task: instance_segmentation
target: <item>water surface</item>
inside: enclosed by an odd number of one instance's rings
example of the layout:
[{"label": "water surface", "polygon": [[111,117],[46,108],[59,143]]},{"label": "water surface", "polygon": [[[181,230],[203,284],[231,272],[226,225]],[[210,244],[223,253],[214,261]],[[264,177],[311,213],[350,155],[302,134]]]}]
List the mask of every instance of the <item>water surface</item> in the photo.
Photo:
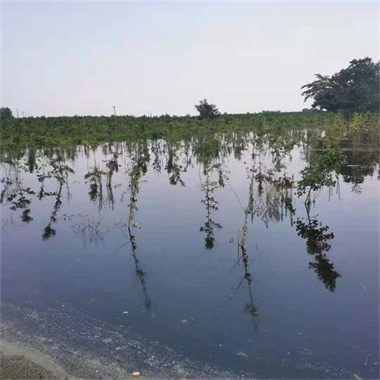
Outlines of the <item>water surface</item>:
[{"label": "water surface", "polygon": [[[69,308],[90,319],[100,320],[107,326],[124,326],[134,334],[167,346],[190,359],[244,376],[263,378],[347,378],[357,374],[365,378],[379,378],[379,284],[378,151],[368,146],[324,146],[322,134],[312,142],[305,131],[289,131],[286,136],[226,135],[201,136],[188,141],[146,140],[115,142],[92,148],[80,145],[67,148],[28,149],[22,152],[3,152],[2,175],[2,242],[1,283],[3,300],[26,300],[50,307]],[[314,165],[325,165],[325,178],[309,176]]]}]

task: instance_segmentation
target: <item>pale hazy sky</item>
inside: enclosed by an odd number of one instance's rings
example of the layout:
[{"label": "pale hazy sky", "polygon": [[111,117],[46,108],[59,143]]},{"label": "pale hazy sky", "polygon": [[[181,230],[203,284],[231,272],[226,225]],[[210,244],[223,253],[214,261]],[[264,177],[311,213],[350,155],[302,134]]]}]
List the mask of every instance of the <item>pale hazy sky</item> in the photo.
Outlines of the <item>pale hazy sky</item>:
[{"label": "pale hazy sky", "polygon": [[9,106],[14,113],[24,111],[28,116],[87,115],[110,115],[115,104],[118,114],[142,115],[147,114],[159,115],[167,113],[171,115],[197,114],[194,105],[204,98],[215,104],[221,112],[235,113],[258,112],[262,110],[298,111],[311,104],[303,102],[300,87],[314,80],[314,73],[330,75],[349,65],[350,60],[367,56],[379,60],[379,18],[377,2],[313,2],[309,1],[255,2],[113,2],[17,2],[2,3],[2,106]]}]

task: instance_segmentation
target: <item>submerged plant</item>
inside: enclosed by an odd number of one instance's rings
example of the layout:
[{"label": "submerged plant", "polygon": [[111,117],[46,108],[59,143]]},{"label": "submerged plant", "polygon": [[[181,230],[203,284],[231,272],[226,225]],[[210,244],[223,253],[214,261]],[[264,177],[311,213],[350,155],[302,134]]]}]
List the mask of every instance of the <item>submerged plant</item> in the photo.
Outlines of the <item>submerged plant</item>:
[{"label": "submerged plant", "polygon": [[218,182],[211,180],[211,176],[212,168],[205,168],[204,170],[206,173],[206,180],[201,189],[205,193],[205,197],[200,202],[205,205],[206,211],[206,221],[204,226],[200,227],[200,232],[206,232],[205,243],[205,247],[209,250],[213,248],[215,244],[214,228],[221,229],[223,226],[213,220],[211,215],[213,211],[218,211],[218,202],[213,195],[216,188],[218,188]]},{"label": "submerged plant", "polygon": [[127,226],[128,235],[131,243],[132,255],[135,265],[135,272],[139,279],[144,296],[144,302],[147,309],[151,308],[151,301],[148,295],[145,277],[146,273],[141,269],[138,257],[137,256],[137,246],[136,237],[132,230],[136,225],[134,222],[135,218],[135,214],[138,209],[137,204],[138,198],[137,198],[140,187],[140,183],[142,176],[147,172],[147,162],[149,162],[149,155],[147,154],[147,145],[139,145],[136,150],[136,154],[132,159],[132,166],[129,172],[129,181],[128,190],[130,195],[128,207]]},{"label": "submerged plant", "polygon": [[305,204],[310,204],[310,196],[312,191],[317,191],[321,189],[325,186],[334,186],[337,182],[333,177],[333,173],[344,160],[344,157],[341,151],[336,149],[327,149],[319,156],[314,156],[308,166],[300,172],[302,177],[298,183],[297,192],[299,197],[307,193]]},{"label": "submerged plant", "polygon": [[[253,297],[251,285],[252,285],[252,276],[249,270],[248,258],[249,260],[246,244],[248,229],[248,223],[249,217],[253,218],[253,209],[254,199],[253,190],[254,172],[253,167],[250,169],[247,168],[247,174],[249,181],[249,194],[247,206],[244,210],[244,223],[242,229],[241,239],[238,243],[238,262],[242,261],[244,268],[244,275],[242,280],[245,279],[248,286],[249,300],[244,309],[255,319],[258,313],[255,305],[253,301]],[[255,329],[257,329],[257,325],[255,323]],[[241,281],[238,287],[240,287]]]}]

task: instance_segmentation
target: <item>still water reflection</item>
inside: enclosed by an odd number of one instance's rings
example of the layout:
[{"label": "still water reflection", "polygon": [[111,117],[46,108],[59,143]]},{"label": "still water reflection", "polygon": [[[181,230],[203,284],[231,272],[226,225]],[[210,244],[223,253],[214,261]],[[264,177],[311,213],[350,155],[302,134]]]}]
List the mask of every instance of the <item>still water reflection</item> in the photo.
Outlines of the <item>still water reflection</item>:
[{"label": "still water reflection", "polygon": [[365,147],[324,146],[323,139],[316,138],[312,144],[308,132],[291,131],[285,135],[205,135],[185,141],[167,140],[115,142],[96,147],[79,146],[62,148],[30,149],[19,152],[2,152],[2,296],[15,295],[48,303],[57,300],[108,324],[124,325],[142,336],[159,341],[194,359],[253,376],[295,378],[347,377],[357,372],[364,377],[378,378],[379,335],[378,184],[378,150]]}]

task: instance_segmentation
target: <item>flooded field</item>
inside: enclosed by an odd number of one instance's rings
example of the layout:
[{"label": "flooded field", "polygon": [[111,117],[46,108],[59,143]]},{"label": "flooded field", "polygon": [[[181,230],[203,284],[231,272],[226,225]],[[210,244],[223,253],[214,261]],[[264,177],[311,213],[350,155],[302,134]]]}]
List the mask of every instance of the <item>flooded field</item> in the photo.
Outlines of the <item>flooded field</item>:
[{"label": "flooded field", "polygon": [[242,133],[205,133],[185,138],[164,137],[156,139],[138,138],[101,144],[40,147],[30,146],[19,150],[7,148],[2,151],[1,196],[2,230],[1,239],[1,289],[3,320],[30,329],[31,336],[49,336],[75,348],[76,352],[95,352],[129,371],[131,362],[154,375],[154,368],[161,368],[160,376],[282,378],[379,378],[379,151],[377,135],[353,134],[344,136],[327,129],[297,127],[279,131],[271,130]]}]

